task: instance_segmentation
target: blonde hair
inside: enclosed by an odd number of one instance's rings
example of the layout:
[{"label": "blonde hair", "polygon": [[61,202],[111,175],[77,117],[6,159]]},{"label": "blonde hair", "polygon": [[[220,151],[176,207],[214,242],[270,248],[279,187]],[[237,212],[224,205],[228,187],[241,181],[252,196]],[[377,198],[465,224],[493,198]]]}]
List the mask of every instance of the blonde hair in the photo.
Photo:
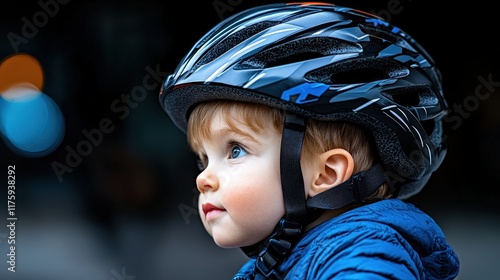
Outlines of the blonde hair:
[{"label": "blonde hair", "polygon": [[[202,103],[196,106],[191,113],[188,121],[187,134],[188,143],[193,150],[198,150],[203,139],[211,139],[210,122],[217,113],[221,113],[230,128],[239,133],[244,133],[239,127],[245,125],[257,133],[262,133],[269,125],[280,134],[283,126],[284,112],[261,104],[222,100]],[[322,153],[335,148],[341,148],[351,153],[354,163],[353,174],[369,169],[377,159],[373,141],[367,130],[355,124],[347,122],[337,122],[308,119],[301,156],[302,160],[310,162]],[[383,184],[374,194],[363,200],[366,202],[391,197],[394,192],[387,184]],[[239,118],[235,119],[231,117],[237,114]]]},{"label": "blonde hair", "polygon": [[[211,139],[212,135],[210,129],[210,124],[216,114],[221,113],[230,129],[238,133],[246,134],[240,127],[244,125],[248,127],[257,133],[261,133],[270,126],[275,129],[277,133],[281,133],[283,118],[281,112],[260,104],[229,101],[223,100],[218,100],[199,104],[194,108],[189,117],[187,129],[187,139],[190,146],[193,150],[198,150],[203,139]],[[240,118],[230,118],[236,115]]]}]

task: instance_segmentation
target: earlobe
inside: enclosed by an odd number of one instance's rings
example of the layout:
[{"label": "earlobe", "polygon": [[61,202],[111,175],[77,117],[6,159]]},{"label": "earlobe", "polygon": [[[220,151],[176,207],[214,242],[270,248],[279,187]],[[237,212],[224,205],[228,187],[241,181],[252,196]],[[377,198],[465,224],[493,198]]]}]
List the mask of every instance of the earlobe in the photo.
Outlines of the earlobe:
[{"label": "earlobe", "polygon": [[354,163],[352,155],[347,151],[338,147],[337,149],[333,149],[323,153],[318,159],[316,167],[315,177],[309,189],[308,194],[311,197],[340,184],[351,177],[354,167]]}]

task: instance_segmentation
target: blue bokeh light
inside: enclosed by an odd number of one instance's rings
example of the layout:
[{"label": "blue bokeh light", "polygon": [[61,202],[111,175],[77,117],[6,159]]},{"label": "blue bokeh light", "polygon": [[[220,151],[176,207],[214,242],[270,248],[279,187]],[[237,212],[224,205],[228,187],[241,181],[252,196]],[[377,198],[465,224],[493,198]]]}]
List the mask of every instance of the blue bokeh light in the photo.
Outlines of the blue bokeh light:
[{"label": "blue bokeh light", "polygon": [[64,118],[58,106],[49,96],[35,89],[29,88],[16,88],[0,96],[0,131],[6,144],[15,152],[26,157],[43,157],[53,152],[61,143],[65,133],[65,125]]}]

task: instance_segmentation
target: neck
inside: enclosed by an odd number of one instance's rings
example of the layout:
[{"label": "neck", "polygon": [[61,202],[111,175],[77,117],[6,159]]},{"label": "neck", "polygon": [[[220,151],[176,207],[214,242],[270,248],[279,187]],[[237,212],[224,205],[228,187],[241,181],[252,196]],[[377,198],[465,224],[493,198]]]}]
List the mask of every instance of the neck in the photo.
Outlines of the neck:
[{"label": "neck", "polygon": [[343,213],[355,207],[351,207],[347,206],[348,207],[343,207],[339,209],[331,210],[326,210],[319,216],[320,217],[309,224],[305,227],[305,231],[307,231],[324,222],[338,216]]}]

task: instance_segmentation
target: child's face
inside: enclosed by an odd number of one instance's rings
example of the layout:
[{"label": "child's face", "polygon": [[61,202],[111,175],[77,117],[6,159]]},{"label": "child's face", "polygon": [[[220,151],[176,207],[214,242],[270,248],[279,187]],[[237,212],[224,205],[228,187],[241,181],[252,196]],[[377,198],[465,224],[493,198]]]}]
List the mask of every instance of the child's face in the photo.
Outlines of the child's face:
[{"label": "child's face", "polygon": [[[285,212],[281,187],[279,163],[281,137],[271,125],[262,133],[258,134],[245,125],[238,127],[243,133],[236,132],[229,127],[221,114],[216,114],[211,123],[212,140],[202,140],[200,148],[196,151],[207,167],[199,174],[196,180],[197,187],[200,191],[199,202],[199,212],[205,228],[218,246],[228,248],[242,247],[255,244],[269,235]],[[232,120],[239,124],[238,114],[233,114]]]}]

